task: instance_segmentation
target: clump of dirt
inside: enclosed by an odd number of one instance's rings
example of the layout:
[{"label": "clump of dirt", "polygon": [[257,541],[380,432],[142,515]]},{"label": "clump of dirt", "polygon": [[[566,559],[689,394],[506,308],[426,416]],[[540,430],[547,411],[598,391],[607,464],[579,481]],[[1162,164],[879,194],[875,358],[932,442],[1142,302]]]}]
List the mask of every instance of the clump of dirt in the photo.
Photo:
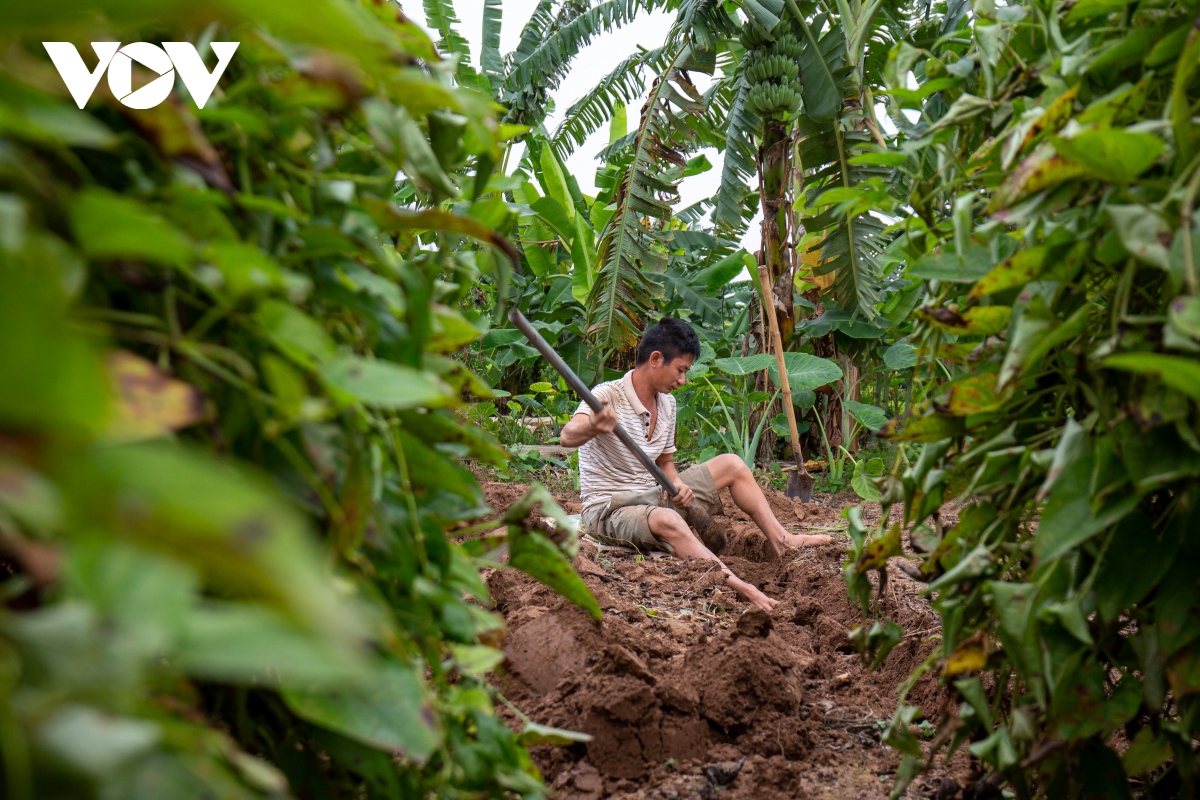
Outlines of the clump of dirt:
[{"label": "clump of dirt", "polygon": [[[746,608],[726,586],[713,562],[686,562],[657,553],[647,557],[584,539],[575,566],[604,610],[599,622],[522,573],[506,570],[488,574],[489,589],[508,626],[505,663],[494,679],[507,697],[535,722],[586,732],[592,741],[564,748],[540,746],[532,754],[560,800],[599,800],[606,797],[669,799],[686,797],[759,798],[790,797],[887,797],[900,754],[879,744],[879,733],[895,710],[895,685],[932,652],[937,619],[913,582],[897,570],[891,571],[882,602],[885,612],[912,632],[889,656],[879,672],[866,673],[846,634],[862,620],[847,598],[841,574],[844,544],[804,549],[777,560],[757,528],[726,498],[726,515],[716,518],[730,530],[730,545],[722,559],[737,574],[781,602],[772,614]],[[794,503],[781,493],[766,490],[773,512],[790,531],[838,533],[846,525],[838,507],[819,495],[812,504]],[[929,676],[908,697],[932,716],[943,702],[944,692]],[[524,487],[486,483],[487,501],[499,511],[519,496]]]},{"label": "clump of dirt", "polygon": [[[776,518],[786,527],[800,525],[823,532],[825,528],[837,528],[845,524],[841,516],[841,505],[832,506],[822,503],[823,496],[818,494],[808,504],[789,498],[783,493],[768,487],[761,487]],[[724,516],[736,521],[750,521],[750,517],[737,506],[727,489],[722,492]]]}]

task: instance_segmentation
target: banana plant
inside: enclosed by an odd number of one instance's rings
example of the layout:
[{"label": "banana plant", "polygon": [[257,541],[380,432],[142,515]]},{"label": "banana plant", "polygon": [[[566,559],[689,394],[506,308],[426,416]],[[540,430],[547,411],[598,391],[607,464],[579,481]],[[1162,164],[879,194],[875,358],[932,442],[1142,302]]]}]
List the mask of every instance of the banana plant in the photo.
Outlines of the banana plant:
[{"label": "banana plant", "polygon": [[[548,102],[551,92],[559,86],[577,55],[600,34],[628,25],[640,15],[664,5],[662,0],[603,0],[599,3],[540,0],[522,29],[517,47],[506,55],[500,52],[500,35],[503,19],[502,0],[484,0],[479,72],[473,66],[469,44],[458,30],[460,22],[455,13],[452,0],[422,0],[427,22],[439,37],[436,44],[442,53],[454,59],[454,78],[460,84],[483,92],[508,109],[502,122],[534,129],[543,123],[551,106]],[[617,76],[613,90],[632,100],[628,80]],[[654,63],[653,55],[647,55],[644,63]],[[512,151],[511,146],[505,153],[505,159]]]},{"label": "banana plant", "polygon": [[522,249],[533,274],[543,280],[564,273],[571,279],[571,297],[581,303],[587,298],[594,280],[596,257],[596,233],[590,218],[591,200],[571,190],[565,167],[548,141],[543,130],[539,130],[540,135],[528,140],[529,154],[525,161],[532,165],[537,185],[526,180],[512,192],[522,211],[519,217]]},{"label": "banana plant", "polygon": [[776,307],[781,337],[790,341],[794,327],[794,295],[790,273],[793,259],[789,250],[791,227],[787,198],[790,181],[793,127],[801,104],[800,58],[804,55],[801,43],[787,28],[787,22],[781,22],[769,34],[753,24],[744,29],[741,40],[749,52],[741,64],[749,87],[744,101],[763,120],[757,156],[759,195],[762,213],[760,262],[766,266],[773,287],[784,276],[782,291],[776,288],[763,302],[772,302]]},{"label": "banana plant", "polygon": [[[628,138],[627,146],[620,139],[609,148],[619,166],[607,172],[615,189],[612,209],[602,208],[592,215],[604,224],[597,248],[597,270],[587,301],[587,336],[601,350],[624,349],[635,343],[653,305],[663,294],[662,286],[649,276],[660,271],[667,264],[660,231],[672,217],[672,202],[678,202],[678,184],[690,167],[676,140],[690,138],[687,116],[697,116],[704,111],[703,99],[685,70],[693,63],[691,46],[681,45],[665,71],[653,83],[637,128]],[[660,230],[653,230],[647,220],[656,220]]]}]

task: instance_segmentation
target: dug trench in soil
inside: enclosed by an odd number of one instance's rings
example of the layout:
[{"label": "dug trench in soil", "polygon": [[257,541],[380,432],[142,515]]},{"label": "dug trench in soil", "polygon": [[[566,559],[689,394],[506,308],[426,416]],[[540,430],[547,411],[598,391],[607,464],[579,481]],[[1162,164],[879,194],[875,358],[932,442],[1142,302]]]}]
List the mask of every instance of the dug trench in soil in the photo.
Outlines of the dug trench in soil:
[{"label": "dug trench in soil", "polygon": [[[712,562],[690,562],[659,554],[644,556],[583,540],[575,566],[603,608],[603,620],[596,621],[549,589],[515,570],[494,571],[487,576],[492,597],[507,623],[506,660],[494,678],[502,693],[534,722],[589,733],[592,741],[567,747],[534,747],[533,757],[560,800],[711,798],[887,798],[901,754],[878,743],[881,730],[896,709],[895,687],[936,647],[937,619],[911,579],[893,568],[882,602],[885,614],[910,632],[874,674],[865,670],[846,635],[862,619],[848,600],[840,573],[845,544],[804,549],[775,560],[762,535],[725,493],[726,514],[717,518],[729,530],[730,542],[723,559],[732,570],[781,602],[771,615],[747,609],[726,586]],[[840,533],[846,524],[839,511],[848,497],[817,496],[812,504],[800,504],[765,488],[772,510],[789,531]],[[955,796],[937,789],[944,780],[965,780],[966,756],[915,782],[909,796]],[[907,698],[936,720],[946,695],[932,675],[921,680]],[[523,485],[484,483],[489,505],[500,512],[524,491]],[[570,512],[578,512],[578,499],[566,496],[559,501]],[[878,505],[864,508],[864,518],[878,517]],[[517,717],[504,709],[507,720],[517,726]]]}]

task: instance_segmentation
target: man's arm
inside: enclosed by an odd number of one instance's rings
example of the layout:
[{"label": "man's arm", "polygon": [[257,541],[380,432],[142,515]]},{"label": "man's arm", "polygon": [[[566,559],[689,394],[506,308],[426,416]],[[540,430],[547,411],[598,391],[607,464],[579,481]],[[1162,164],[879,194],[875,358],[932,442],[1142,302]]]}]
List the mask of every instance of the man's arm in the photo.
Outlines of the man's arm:
[{"label": "man's arm", "polygon": [[566,447],[578,447],[600,434],[613,432],[617,423],[617,417],[611,406],[605,405],[600,411],[591,414],[585,413],[577,413],[562,428],[560,434],[560,443]]},{"label": "man's arm", "polygon": [[673,453],[664,453],[657,458],[655,462],[667,477],[676,487],[678,491],[674,498],[670,498],[671,502],[679,508],[688,508],[694,500],[694,491],[680,480],[673,457]]}]

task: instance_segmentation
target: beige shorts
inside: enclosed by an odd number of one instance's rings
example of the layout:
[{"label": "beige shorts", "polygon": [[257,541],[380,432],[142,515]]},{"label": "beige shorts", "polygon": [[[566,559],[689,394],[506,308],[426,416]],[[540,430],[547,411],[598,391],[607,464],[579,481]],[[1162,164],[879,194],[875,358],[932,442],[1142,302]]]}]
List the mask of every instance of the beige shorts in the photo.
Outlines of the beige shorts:
[{"label": "beige shorts", "polygon": [[[648,519],[650,512],[657,508],[674,508],[660,487],[647,490],[614,495],[607,506],[594,506],[582,514],[582,522],[586,532],[605,543],[630,547],[643,551],[659,549],[671,552],[670,546],[658,540],[651,532]],[[680,481],[692,489],[697,504],[711,515],[723,513],[724,508],[708,467],[701,464],[690,467],[679,474]]]}]

